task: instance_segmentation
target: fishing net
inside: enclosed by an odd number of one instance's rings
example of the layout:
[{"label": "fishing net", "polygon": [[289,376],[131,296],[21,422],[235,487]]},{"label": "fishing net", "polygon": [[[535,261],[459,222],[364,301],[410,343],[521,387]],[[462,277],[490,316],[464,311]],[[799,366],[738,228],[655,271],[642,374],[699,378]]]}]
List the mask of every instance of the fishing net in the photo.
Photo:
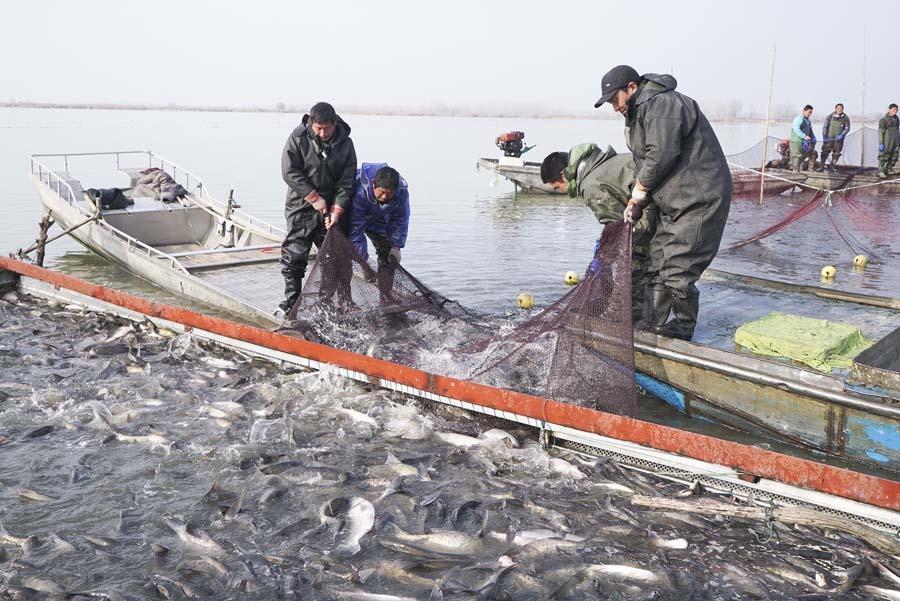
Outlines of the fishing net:
[{"label": "fishing net", "polygon": [[[824,172],[815,170],[821,164],[804,165],[799,173],[788,168],[789,153],[787,141],[770,136],[745,151],[727,157],[734,184],[734,198],[735,202],[759,200],[761,183],[765,186],[761,206],[754,210],[760,221],[775,221],[724,245],[723,252],[731,252],[780,232],[810,215],[822,213],[824,217],[823,225],[834,232],[841,244],[854,252],[877,258],[877,237],[868,243],[852,231],[877,234],[884,229],[884,222],[872,217],[868,206],[877,207],[877,195],[896,193],[898,180],[879,180],[875,175],[877,171],[877,131],[867,126],[851,133],[845,138],[839,162],[835,169]],[[783,204],[778,197],[787,193],[796,194],[802,205],[782,215],[778,206]],[[821,141],[816,150],[822,150]]]},{"label": "fishing net", "polygon": [[631,318],[631,231],[625,223],[606,225],[596,254],[581,283],[552,305],[518,320],[477,312],[435,292],[398,264],[371,266],[338,228],[330,229],[296,303],[289,316],[288,328],[310,339],[355,352],[361,352],[434,372],[630,416],[636,415],[633,336]]}]

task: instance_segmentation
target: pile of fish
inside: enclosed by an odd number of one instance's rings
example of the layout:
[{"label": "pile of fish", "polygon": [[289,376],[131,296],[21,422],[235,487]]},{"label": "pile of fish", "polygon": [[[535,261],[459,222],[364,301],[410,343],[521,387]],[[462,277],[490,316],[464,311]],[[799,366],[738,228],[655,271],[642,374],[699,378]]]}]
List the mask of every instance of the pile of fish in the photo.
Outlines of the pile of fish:
[{"label": "pile of fish", "polygon": [[68,306],[35,301],[9,292],[0,303],[0,599],[312,599],[389,600],[760,599],[900,599],[898,561],[850,534],[635,507],[628,500],[635,495],[692,497],[714,493],[623,468],[611,461],[540,447],[532,431],[368,389],[329,372],[307,372],[255,359],[144,323],[137,324]]}]

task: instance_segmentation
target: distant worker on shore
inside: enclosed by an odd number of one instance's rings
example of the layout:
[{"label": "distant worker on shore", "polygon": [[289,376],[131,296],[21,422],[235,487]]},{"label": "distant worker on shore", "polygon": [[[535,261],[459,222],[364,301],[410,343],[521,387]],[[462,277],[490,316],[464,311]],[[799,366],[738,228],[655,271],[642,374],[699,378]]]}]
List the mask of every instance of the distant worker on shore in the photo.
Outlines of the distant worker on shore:
[{"label": "distant worker on shore", "polygon": [[885,116],[880,119],[878,129],[879,155],[879,168],[878,177],[884,179],[891,175],[898,159],[898,151],[900,151],[900,119],[897,115],[898,111],[898,104],[891,103]]},{"label": "distant worker on shore", "polygon": [[[541,166],[542,183],[549,184],[557,191],[567,193],[570,197],[580,199],[591,209],[599,222],[604,225],[619,221],[630,198],[635,175],[634,157],[628,153],[619,154],[610,146],[604,150],[591,143],[576,145],[568,152],[554,152],[545,157]],[[650,225],[656,210],[651,205],[635,225],[632,240],[632,318],[635,323],[641,319],[647,278],[646,274],[649,261],[649,245],[652,235]],[[594,254],[599,249],[595,246]]]},{"label": "distant worker on shore", "polygon": [[350,212],[350,239],[356,251],[365,259],[369,258],[366,237],[371,240],[376,253],[378,270],[375,276],[382,302],[389,302],[396,267],[401,261],[401,251],[405,246],[408,232],[410,212],[408,185],[396,170],[384,163],[363,163],[357,173],[353,200]]},{"label": "distant worker on shore", "polygon": [[813,106],[806,105],[801,114],[795,117],[792,124],[791,134],[790,153],[791,171],[798,172],[802,169],[814,170],[817,154],[815,150],[816,142],[810,118],[813,112]]},{"label": "distant worker on shore", "polygon": [[628,223],[639,223],[645,209],[652,202],[657,210],[650,223],[654,231],[650,242],[649,289],[645,297],[641,327],[663,335],[689,340],[693,337],[699,308],[699,292],[695,283],[717,254],[729,212],[732,194],[732,178],[726,159],[715,133],[696,101],[676,91],[677,82],[671,75],[649,74],[639,75],[631,66],[619,65],[605,74],[601,83],[603,94],[595,104],[595,108],[609,101],[625,118],[627,143],[633,154],[637,176],[623,215]]},{"label": "distant worker on shore", "polygon": [[[827,170],[829,172],[833,172],[836,167],[842,152],[845,137],[850,131],[850,122],[849,118],[844,111],[844,105],[841,103],[836,103],[834,112],[827,117],[823,126],[823,143],[820,161],[817,171]],[[831,161],[830,165],[826,165],[830,153],[831,155]]]},{"label": "distant worker on shore", "polygon": [[781,155],[779,159],[769,161],[766,165],[766,169],[776,168],[777,169],[788,169],[790,165],[790,143],[788,139],[781,139],[777,145],[777,152]]},{"label": "distant worker on shore", "polygon": [[[357,164],[355,149],[350,135],[351,127],[337,115],[333,106],[325,102],[319,102],[313,106],[287,139],[282,156],[282,176],[288,186],[285,209],[287,233],[282,245],[281,266],[285,284],[285,297],[278,307],[285,315],[290,311],[301,292],[309,254],[313,245],[321,246],[328,228],[337,225],[347,232],[347,220],[344,213],[349,209],[353,194]],[[349,286],[339,292],[350,294]]]}]

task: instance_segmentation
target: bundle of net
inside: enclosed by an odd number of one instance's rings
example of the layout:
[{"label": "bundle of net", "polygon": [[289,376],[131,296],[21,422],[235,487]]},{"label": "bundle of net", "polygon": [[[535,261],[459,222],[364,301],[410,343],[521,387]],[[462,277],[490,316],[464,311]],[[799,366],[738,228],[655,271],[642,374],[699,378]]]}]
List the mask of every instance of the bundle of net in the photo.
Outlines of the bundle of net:
[{"label": "bundle of net", "polygon": [[633,417],[636,413],[633,339],[631,317],[631,227],[623,223],[605,226],[598,250],[580,283],[551,305],[515,318],[488,315],[465,307],[431,289],[398,264],[372,266],[358,254],[346,236],[336,228],[329,230],[284,330],[330,346],[378,357],[428,371]]}]

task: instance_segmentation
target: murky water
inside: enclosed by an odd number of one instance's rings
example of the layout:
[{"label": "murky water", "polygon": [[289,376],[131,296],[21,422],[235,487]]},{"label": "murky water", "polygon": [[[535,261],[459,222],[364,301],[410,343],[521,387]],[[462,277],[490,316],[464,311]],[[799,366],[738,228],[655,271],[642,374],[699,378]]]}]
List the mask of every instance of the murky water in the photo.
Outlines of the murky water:
[{"label": "murky water", "polygon": [[[804,593],[830,598],[866,556],[886,564],[891,560],[853,536],[803,528],[770,527],[751,521],[642,510],[629,502],[635,495],[670,498],[690,494],[683,486],[621,468],[613,462],[543,450],[527,429],[495,430],[506,423],[480,421],[469,414],[416,404],[327,374],[292,370],[179,336],[63,306],[7,296],[0,303],[0,590],[6,598],[193,599],[792,599]],[[883,576],[865,575],[840,598],[865,598],[857,584],[887,585]]]}]

